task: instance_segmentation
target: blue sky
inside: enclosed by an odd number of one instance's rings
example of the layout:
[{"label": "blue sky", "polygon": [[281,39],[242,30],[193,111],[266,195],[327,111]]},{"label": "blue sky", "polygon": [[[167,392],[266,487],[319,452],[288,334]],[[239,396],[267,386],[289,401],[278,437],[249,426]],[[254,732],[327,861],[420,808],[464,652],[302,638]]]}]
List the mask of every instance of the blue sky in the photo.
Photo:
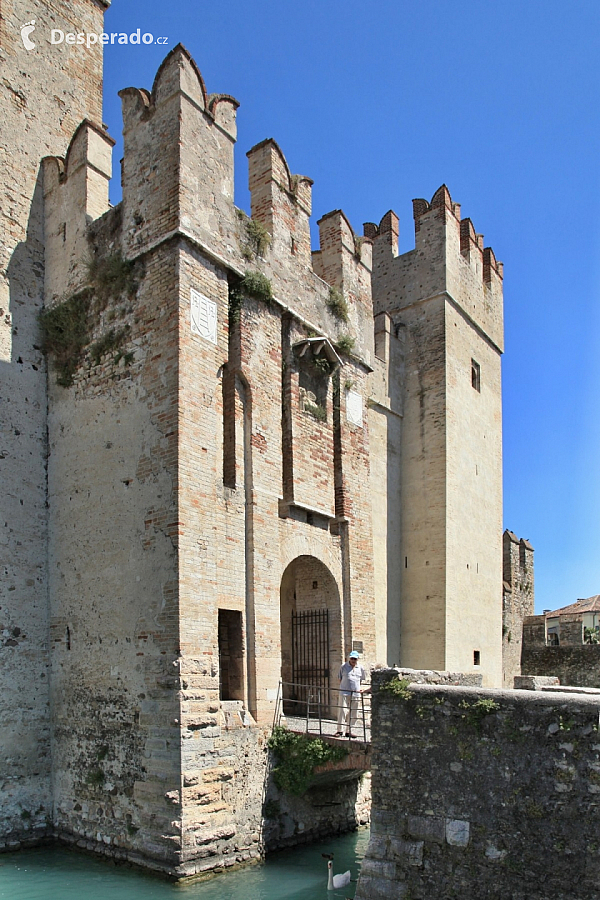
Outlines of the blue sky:
[{"label": "blue sky", "polygon": [[[279,2],[115,0],[106,17],[106,31],[141,31],[168,38],[168,45],[105,47],[105,120],[118,143],[114,162],[120,158],[121,113],[117,91],[125,86],[151,87],[155,72],[169,48],[181,40],[195,57],[210,92],[232,93],[240,102],[236,156],[236,204],[249,210],[246,150],[267,136],[277,139],[293,171],[314,178],[313,222],[330,209],[343,208],[357,233],[392,207],[401,218],[400,252],[413,247],[412,197],[430,197],[443,182],[505,265],[504,448],[504,515],[506,527],[531,540],[536,550],[536,609],[555,608],[600,592],[600,215],[600,106],[600,6],[595,2],[447,0],[380,2]],[[119,200],[118,176],[113,186],[112,201]]]}]

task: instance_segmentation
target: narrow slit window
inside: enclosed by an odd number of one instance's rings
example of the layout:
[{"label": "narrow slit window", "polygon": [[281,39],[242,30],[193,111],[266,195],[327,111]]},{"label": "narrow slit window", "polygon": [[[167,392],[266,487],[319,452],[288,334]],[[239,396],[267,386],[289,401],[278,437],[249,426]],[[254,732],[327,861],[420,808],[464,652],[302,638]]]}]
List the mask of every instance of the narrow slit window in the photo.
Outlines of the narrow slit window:
[{"label": "narrow slit window", "polygon": [[478,650],[474,650],[473,655],[473,662],[474,666],[480,666],[481,662],[480,655],[481,657],[480,651]]},{"label": "narrow slit window", "polygon": [[471,379],[472,387],[480,393],[481,387],[481,372],[480,365],[473,359],[471,359]]}]

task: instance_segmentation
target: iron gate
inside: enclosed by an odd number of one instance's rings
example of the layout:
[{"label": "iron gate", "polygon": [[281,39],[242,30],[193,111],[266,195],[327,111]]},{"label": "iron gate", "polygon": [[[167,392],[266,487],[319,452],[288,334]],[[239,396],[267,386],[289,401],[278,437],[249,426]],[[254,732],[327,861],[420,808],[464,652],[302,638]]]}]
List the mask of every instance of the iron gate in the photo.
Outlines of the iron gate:
[{"label": "iron gate", "polygon": [[294,685],[293,696],[288,699],[295,701],[295,715],[310,714],[310,710],[301,710],[301,706],[305,707],[308,701],[320,699],[321,704],[328,702],[330,676],[329,667],[329,617],[327,609],[292,612],[292,681]]}]

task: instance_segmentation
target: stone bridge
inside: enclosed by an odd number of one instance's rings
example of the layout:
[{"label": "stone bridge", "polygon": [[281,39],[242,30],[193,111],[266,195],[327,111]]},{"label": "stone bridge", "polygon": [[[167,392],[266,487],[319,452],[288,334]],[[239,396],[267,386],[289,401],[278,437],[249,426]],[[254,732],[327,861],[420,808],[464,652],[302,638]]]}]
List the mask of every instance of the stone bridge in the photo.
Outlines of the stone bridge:
[{"label": "stone bridge", "polygon": [[305,720],[300,719],[286,718],[285,725],[287,729],[296,733],[303,734],[310,738],[319,738],[330,745],[340,747],[349,752],[342,760],[335,762],[330,762],[316,768],[313,781],[315,785],[354,780],[371,769],[371,753],[370,732],[365,733],[366,740],[343,738],[327,733],[327,727],[332,731],[336,724],[328,722],[322,722],[320,731],[307,730]]}]

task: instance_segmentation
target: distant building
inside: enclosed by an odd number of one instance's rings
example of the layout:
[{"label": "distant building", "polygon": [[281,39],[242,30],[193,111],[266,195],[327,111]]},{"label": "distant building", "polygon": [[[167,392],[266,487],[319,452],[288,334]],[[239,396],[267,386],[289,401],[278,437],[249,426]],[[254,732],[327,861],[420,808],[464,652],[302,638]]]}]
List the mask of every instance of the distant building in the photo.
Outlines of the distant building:
[{"label": "distant building", "polygon": [[583,643],[598,643],[600,628],[600,595],[595,595],[586,599],[579,599],[574,603],[551,612],[545,610],[545,642],[549,645],[577,645]]},{"label": "distant building", "polygon": [[585,687],[600,687],[600,594],[552,611],[547,611],[541,615],[525,617],[523,628],[523,639],[521,657],[521,674],[537,676],[558,676],[562,685]]}]

